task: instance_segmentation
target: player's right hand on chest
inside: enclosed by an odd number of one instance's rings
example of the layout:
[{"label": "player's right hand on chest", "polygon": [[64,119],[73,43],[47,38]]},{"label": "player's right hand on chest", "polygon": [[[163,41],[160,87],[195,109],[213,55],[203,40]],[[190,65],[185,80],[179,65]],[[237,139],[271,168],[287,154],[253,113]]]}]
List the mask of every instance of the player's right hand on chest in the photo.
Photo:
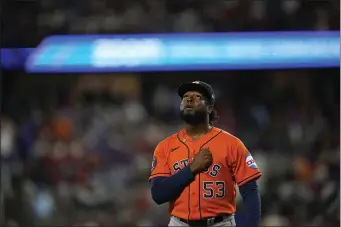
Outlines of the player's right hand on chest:
[{"label": "player's right hand on chest", "polygon": [[199,173],[205,170],[209,167],[210,167],[213,161],[213,158],[211,153],[208,148],[203,148],[205,149],[200,150],[195,156],[191,164],[190,165],[191,170],[194,175]]}]

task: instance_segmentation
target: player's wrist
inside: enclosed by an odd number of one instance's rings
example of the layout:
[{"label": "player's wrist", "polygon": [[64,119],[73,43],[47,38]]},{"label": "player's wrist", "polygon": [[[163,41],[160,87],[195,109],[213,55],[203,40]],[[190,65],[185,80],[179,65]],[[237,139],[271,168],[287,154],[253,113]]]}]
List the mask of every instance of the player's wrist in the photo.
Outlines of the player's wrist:
[{"label": "player's wrist", "polygon": [[192,174],[193,174],[193,176],[197,175],[199,172],[197,168],[192,166],[193,165],[190,165],[190,169]]},{"label": "player's wrist", "polygon": [[192,181],[195,179],[195,176],[192,171],[189,165],[188,167],[187,165],[186,170],[186,171],[188,174],[189,179]]}]

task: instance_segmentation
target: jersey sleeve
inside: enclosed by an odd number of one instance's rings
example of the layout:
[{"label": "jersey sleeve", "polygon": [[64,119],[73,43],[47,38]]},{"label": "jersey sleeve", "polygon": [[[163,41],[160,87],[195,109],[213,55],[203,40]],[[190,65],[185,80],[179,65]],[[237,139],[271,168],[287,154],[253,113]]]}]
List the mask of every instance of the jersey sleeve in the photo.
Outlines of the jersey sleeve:
[{"label": "jersey sleeve", "polygon": [[233,173],[236,182],[239,187],[248,182],[254,179],[258,179],[262,175],[256,163],[251,154],[242,142],[239,140],[237,143],[237,145],[234,150],[235,154],[233,155],[235,156],[234,169]]},{"label": "jersey sleeve", "polygon": [[161,177],[170,176],[171,174],[171,172],[167,162],[167,158],[165,154],[165,150],[163,144],[161,143],[159,143],[156,147],[154,151],[151,168],[151,173],[149,178],[149,182],[152,178],[157,177]]}]

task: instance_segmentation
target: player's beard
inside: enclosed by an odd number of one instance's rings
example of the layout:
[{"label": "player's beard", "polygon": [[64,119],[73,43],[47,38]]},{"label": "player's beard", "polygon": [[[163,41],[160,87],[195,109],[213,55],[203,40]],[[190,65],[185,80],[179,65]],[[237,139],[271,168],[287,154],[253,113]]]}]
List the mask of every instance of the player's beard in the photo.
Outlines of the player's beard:
[{"label": "player's beard", "polygon": [[197,125],[205,123],[207,120],[207,115],[206,111],[202,110],[199,110],[192,113],[187,113],[183,110],[181,110],[180,113],[181,118],[188,124],[191,125]]}]

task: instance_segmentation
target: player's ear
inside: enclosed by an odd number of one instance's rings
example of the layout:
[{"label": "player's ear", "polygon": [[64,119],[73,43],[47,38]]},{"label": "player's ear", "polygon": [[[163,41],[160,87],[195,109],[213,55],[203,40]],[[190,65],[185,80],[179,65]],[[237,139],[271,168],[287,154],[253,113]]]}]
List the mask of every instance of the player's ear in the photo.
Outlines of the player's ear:
[{"label": "player's ear", "polygon": [[208,105],[207,109],[208,107],[208,114],[211,114],[213,111],[213,106],[212,105]]}]

